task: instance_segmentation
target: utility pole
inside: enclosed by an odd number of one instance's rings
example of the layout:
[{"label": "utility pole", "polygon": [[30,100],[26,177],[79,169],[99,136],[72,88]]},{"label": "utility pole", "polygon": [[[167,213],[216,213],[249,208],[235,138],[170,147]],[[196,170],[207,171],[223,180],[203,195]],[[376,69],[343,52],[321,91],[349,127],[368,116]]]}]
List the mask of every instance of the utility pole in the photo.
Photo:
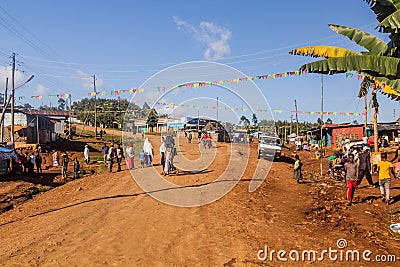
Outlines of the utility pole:
[{"label": "utility pole", "polygon": [[295,105],[295,109],[296,123],[296,134],[298,137],[299,133],[299,129],[298,116],[297,104],[297,100],[294,100]]},{"label": "utility pole", "polygon": [[291,121],[290,128],[290,134],[292,134],[293,120],[293,115],[290,116]]},{"label": "utility pole", "polygon": [[12,83],[11,102],[11,143],[13,149],[15,147],[14,140],[14,113],[15,95],[15,53],[12,53]]},{"label": "utility pole", "polygon": [[393,109],[393,115],[395,121],[396,119],[396,109]]},{"label": "utility pole", "polygon": [[367,98],[367,94],[365,94],[364,97],[364,135],[367,136],[367,119],[368,107]]},{"label": "utility pole", "polygon": [[[7,98],[8,82],[8,78],[7,76],[6,81],[4,93],[4,100],[3,107],[3,111],[4,113],[7,108]],[[4,131],[5,133],[4,116],[1,122],[2,126],[1,127],[1,142],[4,142]]]},{"label": "utility pole", "polygon": [[216,101],[216,114],[217,126],[218,124],[218,104],[219,100],[218,102],[219,98],[217,96]]},{"label": "utility pole", "polygon": [[97,101],[96,103],[97,98],[96,85],[96,77],[97,76],[93,75],[93,80],[94,96],[94,116],[95,132],[95,138],[97,138]]},{"label": "utility pole", "polygon": [[36,124],[37,138],[37,144],[40,144],[39,133],[39,117],[37,113],[36,118]]},{"label": "utility pole", "polygon": [[71,122],[72,106],[72,96],[70,93],[69,96],[70,103],[69,110],[69,135],[70,139],[72,139],[71,128]]},{"label": "utility pole", "polygon": [[199,109],[198,112],[198,117],[197,130],[199,133]]}]

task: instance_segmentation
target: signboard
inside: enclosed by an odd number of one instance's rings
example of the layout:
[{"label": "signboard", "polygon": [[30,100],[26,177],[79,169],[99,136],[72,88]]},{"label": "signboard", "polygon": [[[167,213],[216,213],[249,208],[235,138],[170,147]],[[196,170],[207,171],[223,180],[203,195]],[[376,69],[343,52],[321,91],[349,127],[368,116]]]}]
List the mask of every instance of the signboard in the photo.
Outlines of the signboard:
[{"label": "signboard", "polygon": [[[14,116],[14,124],[16,125],[27,126],[27,117],[25,114],[21,113],[15,113]],[[11,125],[11,113],[5,113],[4,122],[4,124],[7,128],[7,126]]]}]

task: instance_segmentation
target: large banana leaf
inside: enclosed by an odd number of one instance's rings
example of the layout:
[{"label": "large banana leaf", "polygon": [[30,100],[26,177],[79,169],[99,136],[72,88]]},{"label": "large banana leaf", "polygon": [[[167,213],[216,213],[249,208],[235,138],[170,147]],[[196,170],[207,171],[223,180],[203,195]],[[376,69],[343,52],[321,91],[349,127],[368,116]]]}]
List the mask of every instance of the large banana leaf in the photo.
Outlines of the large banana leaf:
[{"label": "large banana leaf", "polygon": [[383,77],[376,77],[378,78],[373,78],[377,87],[380,88],[381,88],[381,92],[386,95],[387,95],[393,99],[399,101],[400,99],[400,80],[398,79],[391,80]]},{"label": "large banana leaf", "polygon": [[309,47],[304,47],[292,50],[288,53],[295,55],[307,56],[316,57],[322,57],[326,58],[337,57],[343,57],[353,55],[361,55],[360,53],[344,48],[332,46],[307,46]]},{"label": "large banana leaf", "polygon": [[386,95],[394,100],[400,101],[400,80],[396,79],[394,80],[390,80],[386,78],[382,77],[373,77],[369,75],[365,75],[361,84],[359,92],[358,97],[364,97],[368,92],[368,91],[373,83],[376,87],[382,94]]},{"label": "large banana leaf", "polygon": [[376,55],[383,55],[388,49],[388,45],[384,41],[377,37],[361,30],[349,27],[338,25],[333,24],[329,24],[330,28],[337,33],[347,37],[359,45],[367,49],[371,54]]},{"label": "large banana leaf", "polygon": [[376,15],[379,22],[383,21],[386,17],[400,9],[398,0],[365,0],[370,6],[373,11]]},{"label": "large banana leaf", "polygon": [[400,31],[400,10],[398,10],[385,18],[384,20],[380,22],[379,26],[381,31],[389,33],[399,33]]},{"label": "large banana leaf", "polygon": [[398,69],[400,61],[400,58],[395,58],[382,56],[366,55],[362,55],[360,56],[349,56],[337,58],[330,58],[306,64],[300,67],[301,70],[306,70],[309,72],[316,73],[329,74],[342,73],[350,71],[355,71],[365,73],[371,75],[375,77],[386,77],[390,79],[400,78],[398,73]]}]

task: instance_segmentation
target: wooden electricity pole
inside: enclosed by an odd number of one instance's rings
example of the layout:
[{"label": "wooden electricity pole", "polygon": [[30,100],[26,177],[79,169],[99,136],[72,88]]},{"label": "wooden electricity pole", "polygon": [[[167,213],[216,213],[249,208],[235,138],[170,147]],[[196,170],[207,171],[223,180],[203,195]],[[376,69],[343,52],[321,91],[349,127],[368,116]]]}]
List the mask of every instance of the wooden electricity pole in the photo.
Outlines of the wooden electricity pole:
[{"label": "wooden electricity pole", "polygon": [[298,137],[299,133],[299,129],[298,116],[297,104],[297,100],[294,100],[295,105],[295,109],[296,123],[296,134]]},{"label": "wooden electricity pole", "polygon": [[14,143],[14,113],[15,95],[15,53],[12,53],[12,82],[11,101],[11,144],[14,149],[15,144]]},{"label": "wooden electricity pole", "polygon": [[365,94],[364,97],[364,135],[367,136],[367,119],[368,107],[367,98],[367,94]]},{"label": "wooden electricity pole", "polygon": [[95,138],[97,138],[97,103],[96,99],[97,100],[96,83],[96,77],[97,76],[93,75],[93,80],[94,96],[94,116],[95,132]]},{"label": "wooden electricity pole", "polygon": [[[4,113],[7,108],[7,98],[8,82],[8,78],[7,76],[6,81],[4,93],[4,95],[3,111]],[[4,116],[1,122],[1,142],[4,142],[4,131],[5,133]]]}]

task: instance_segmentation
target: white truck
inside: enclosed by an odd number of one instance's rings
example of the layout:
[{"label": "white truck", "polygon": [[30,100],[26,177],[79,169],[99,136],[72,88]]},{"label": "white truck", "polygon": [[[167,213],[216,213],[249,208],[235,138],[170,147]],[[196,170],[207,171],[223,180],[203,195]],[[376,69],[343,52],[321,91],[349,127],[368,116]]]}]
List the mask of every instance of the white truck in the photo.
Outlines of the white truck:
[{"label": "white truck", "polygon": [[270,157],[275,158],[279,158],[281,155],[281,145],[282,147],[281,140],[276,136],[261,135],[259,139],[258,150],[258,159],[262,158],[266,158]]}]

